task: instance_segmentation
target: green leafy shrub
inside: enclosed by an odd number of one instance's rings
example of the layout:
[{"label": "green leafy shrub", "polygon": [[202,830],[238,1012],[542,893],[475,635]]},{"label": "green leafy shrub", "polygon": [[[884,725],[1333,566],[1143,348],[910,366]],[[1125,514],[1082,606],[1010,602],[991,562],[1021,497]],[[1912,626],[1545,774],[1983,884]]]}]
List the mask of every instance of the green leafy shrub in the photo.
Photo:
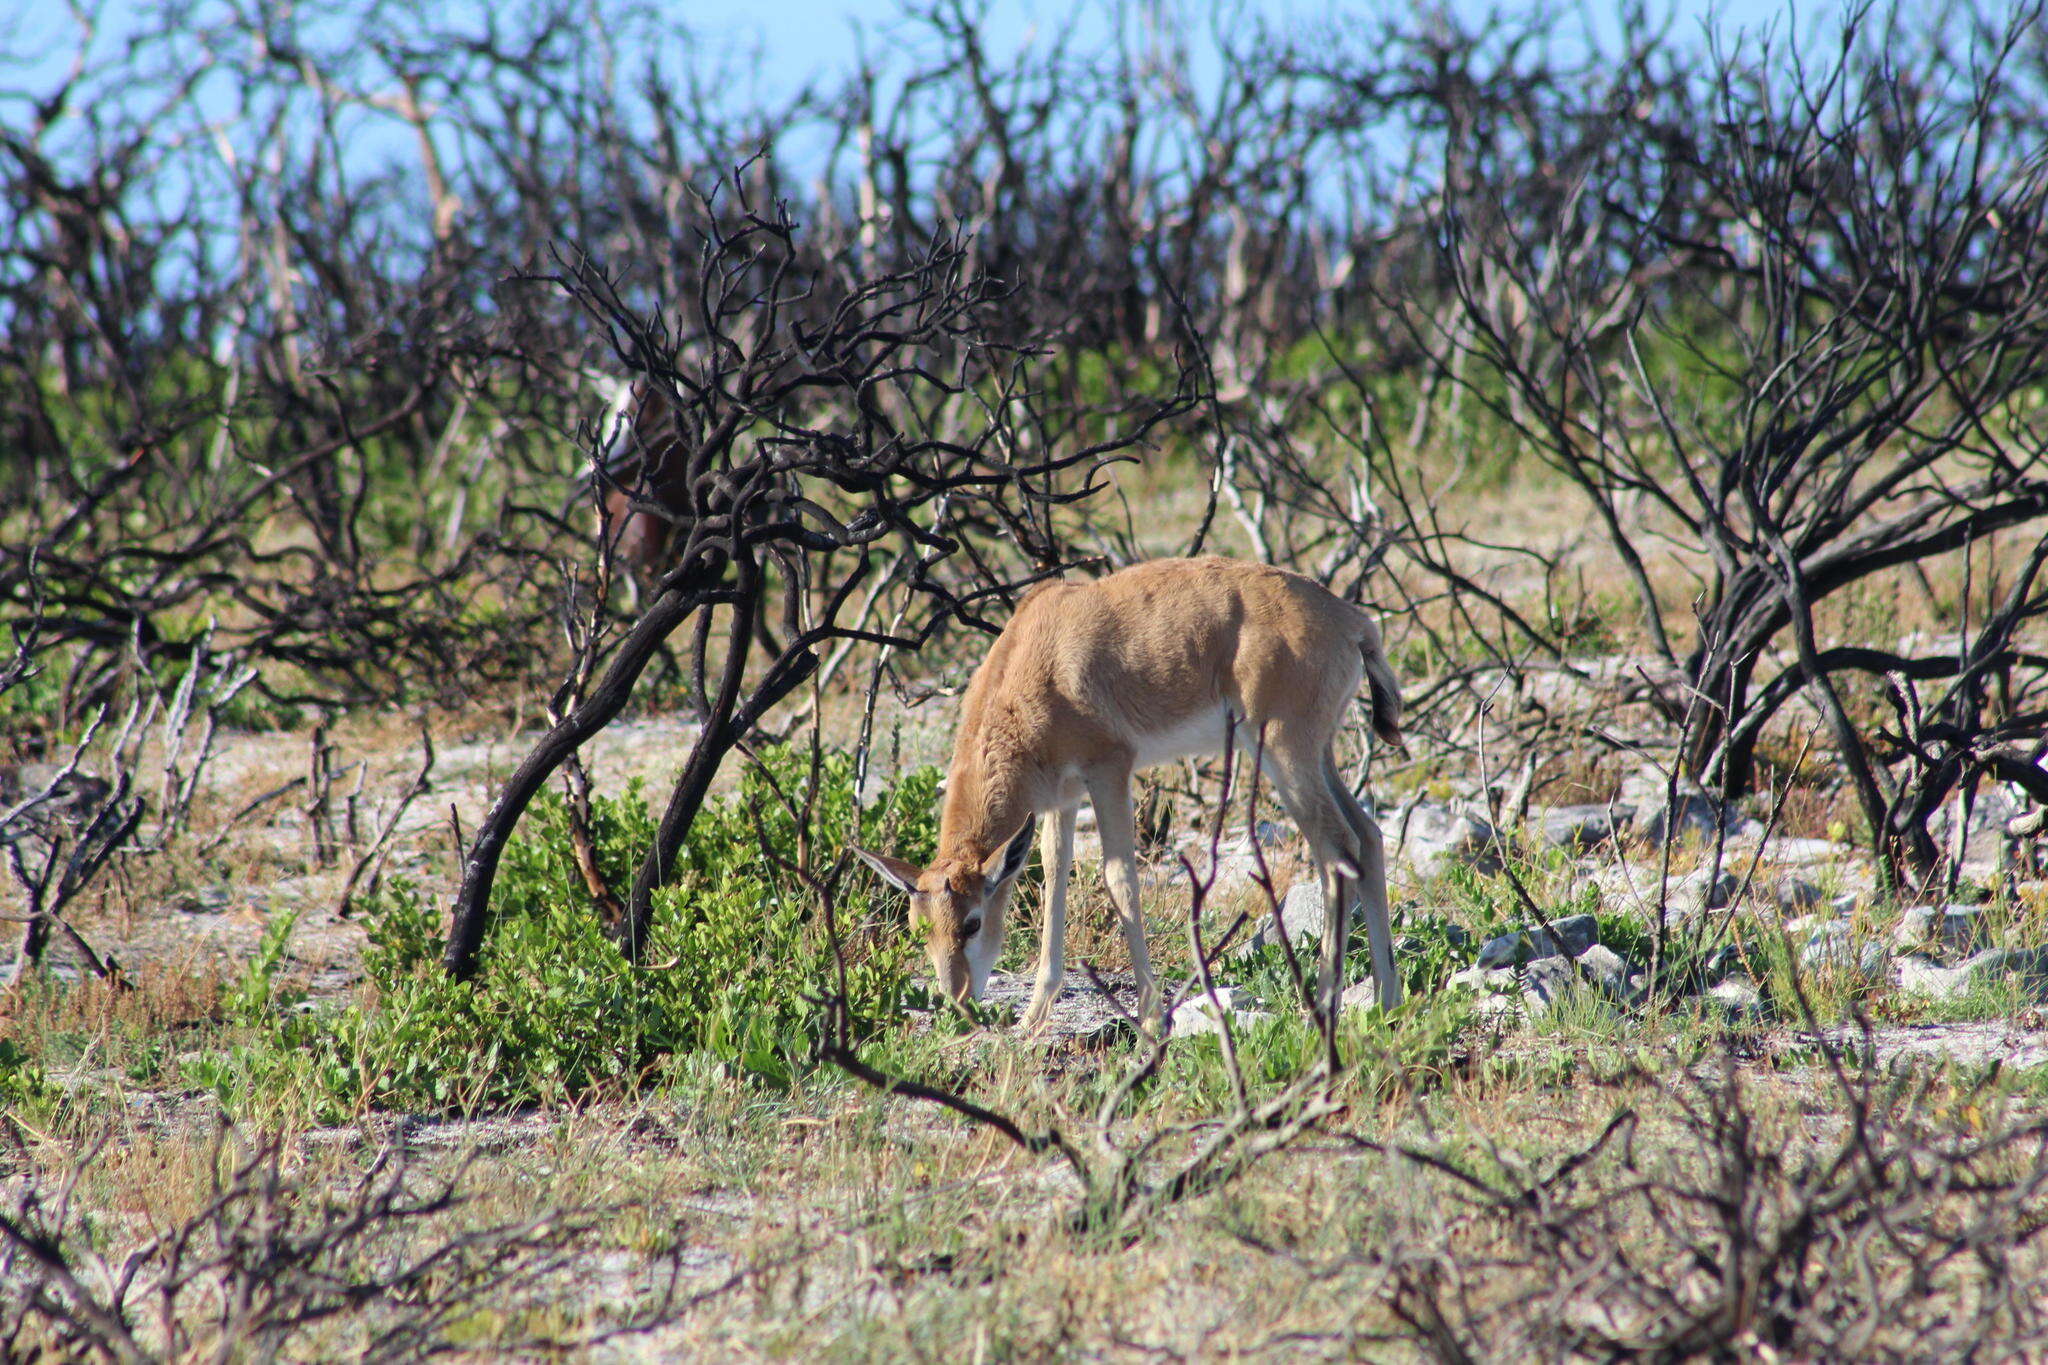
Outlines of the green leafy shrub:
[{"label": "green leafy shrub", "polygon": [[32,1056],[10,1039],[0,1038],[0,1111],[42,1100],[48,1096],[50,1088],[43,1068]]},{"label": "green leafy shrub", "polygon": [[[800,751],[778,750],[745,776],[737,796],[707,802],[690,833],[672,884],[657,893],[654,923],[641,967],[631,966],[602,929],[573,861],[566,805],[552,794],[535,803],[500,867],[489,935],[474,980],[453,982],[441,970],[440,908],[407,881],[395,881],[366,907],[370,939],[364,969],[375,1000],[340,1008],[296,1008],[270,997],[255,1040],[200,1063],[196,1074],[231,1107],[299,1104],[315,1120],[330,1120],[370,1108],[463,1109],[556,1101],[604,1089],[632,1090],[663,1081],[683,1058],[706,1056],[771,1083],[787,1083],[816,1057],[821,991],[837,973],[815,883],[846,845],[866,837],[926,858],[935,842],[936,770],[911,773],[863,808],[850,756]],[[895,912],[849,880],[836,889],[849,1003],[859,1025],[870,1032],[899,1018],[910,988],[910,945]],[[637,785],[617,799],[594,799],[592,835],[599,866],[612,886],[625,887],[654,834],[655,819]],[[252,991],[269,998],[268,973],[235,993],[243,1011]]]}]

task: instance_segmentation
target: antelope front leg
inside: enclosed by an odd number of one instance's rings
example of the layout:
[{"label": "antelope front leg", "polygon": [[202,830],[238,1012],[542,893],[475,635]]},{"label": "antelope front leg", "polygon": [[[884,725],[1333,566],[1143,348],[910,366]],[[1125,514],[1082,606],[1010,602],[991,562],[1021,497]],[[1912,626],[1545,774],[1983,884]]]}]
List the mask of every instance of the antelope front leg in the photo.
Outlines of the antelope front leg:
[{"label": "antelope front leg", "polygon": [[1135,828],[1128,767],[1095,775],[1087,781],[1103,849],[1104,880],[1117,909],[1127,941],[1137,986],[1139,1022],[1150,1031],[1158,1028],[1159,997],[1150,968],[1137,874]]},{"label": "antelope front leg", "polygon": [[1041,835],[1041,859],[1047,878],[1041,930],[1041,949],[1033,995],[1023,1020],[1027,1031],[1043,1027],[1062,985],[1067,892],[1072,862],[1076,811],[1070,808],[1058,811],[1055,819],[1044,824]]}]

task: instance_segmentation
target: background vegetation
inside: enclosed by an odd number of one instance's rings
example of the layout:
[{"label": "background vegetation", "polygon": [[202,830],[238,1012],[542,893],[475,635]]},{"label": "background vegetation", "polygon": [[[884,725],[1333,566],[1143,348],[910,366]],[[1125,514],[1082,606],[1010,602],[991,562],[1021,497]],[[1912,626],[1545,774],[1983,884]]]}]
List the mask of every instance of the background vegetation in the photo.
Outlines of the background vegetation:
[{"label": "background vegetation", "polygon": [[[2048,28],[2036,3],[1919,13],[1860,4],[1766,33],[1690,29],[1632,7],[1605,38],[1551,10],[1262,19],[1136,4],[1013,53],[992,49],[972,5],[906,4],[856,62],[771,102],[738,97],[745,58],[703,47],[656,6],[544,0],[477,15],[367,1],[311,11],[235,0],[59,23],[71,60],[0,79],[0,599],[0,828],[22,940],[4,1002],[0,1340],[9,1356],[396,1355],[587,1349],[864,1356],[1375,1353],[1442,1358],[1918,1358],[2039,1352],[2041,834],[2048,724]],[[929,1008],[891,902],[848,865],[854,839],[923,852],[956,691],[1021,590],[1052,574],[1211,551],[1288,563],[1379,609],[1410,706],[1411,753],[1372,756],[1374,803],[1404,851],[1397,896],[1413,1009],[1317,1017],[1286,944],[1230,950],[1281,910],[1295,852],[1217,764],[1167,773],[1148,795],[1156,943],[1187,984],[1173,1041],[1137,1038],[1107,990],[1076,992],[1048,1039]],[[1086,884],[1073,950],[1115,985],[1120,949]]]}]

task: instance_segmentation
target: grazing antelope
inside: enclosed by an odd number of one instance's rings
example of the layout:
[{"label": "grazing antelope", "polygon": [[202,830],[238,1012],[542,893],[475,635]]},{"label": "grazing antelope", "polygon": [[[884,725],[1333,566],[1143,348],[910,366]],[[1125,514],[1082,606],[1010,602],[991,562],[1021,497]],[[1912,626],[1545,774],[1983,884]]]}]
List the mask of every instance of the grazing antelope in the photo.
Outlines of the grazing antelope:
[{"label": "grazing antelope", "polygon": [[[928,948],[940,988],[955,999],[979,999],[1003,942],[1003,919],[1039,813],[1055,813],[1044,829],[1042,855],[1048,871],[1039,961],[1026,1026],[1043,1024],[1062,983],[1066,899],[1077,806],[1086,799],[1096,812],[1107,882],[1128,942],[1138,986],[1140,1018],[1150,1024],[1158,1007],[1139,904],[1131,783],[1134,770],[1185,756],[1223,752],[1227,744],[1258,752],[1263,772],[1310,844],[1334,909],[1347,882],[1360,888],[1380,1005],[1392,1009],[1402,997],[1391,948],[1381,832],[1340,779],[1332,738],[1363,677],[1369,685],[1372,726],[1383,741],[1399,746],[1400,697],[1372,618],[1308,578],[1275,567],[1212,557],[1147,562],[1091,583],[1041,585],[1026,596],[967,688],[943,801],[937,859],[924,870],[895,857],[854,850],[883,877],[911,895],[911,919],[927,924]],[[1336,948],[1352,917],[1328,914],[1323,972],[1325,999],[1336,990]]]},{"label": "grazing antelope", "polygon": [[636,496],[654,505],[678,511],[685,506],[687,463],[670,409],[643,380],[624,381],[607,377],[600,381],[608,400],[602,463],[610,482],[603,491],[603,506],[612,546],[632,571],[653,580],[668,566],[674,527],[656,512],[634,506]]}]

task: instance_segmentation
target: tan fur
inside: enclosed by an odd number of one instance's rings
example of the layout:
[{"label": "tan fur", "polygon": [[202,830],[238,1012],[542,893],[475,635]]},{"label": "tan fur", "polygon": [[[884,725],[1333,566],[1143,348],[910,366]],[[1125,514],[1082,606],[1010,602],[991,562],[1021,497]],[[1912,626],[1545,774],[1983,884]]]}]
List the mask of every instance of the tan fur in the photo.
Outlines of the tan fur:
[{"label": "tan fur", "polygon": [[[1268,566],[1214,557],[1147,562],[1095,582],[1047,584],[1024,598],[966,692],[944,799],[937,857],[927,870],[864,854],[888,878],[913,893],[913,911],[928,923],[930,951],[943,989],[978,997],[1001,944],[1001,922],[1019,858],[1009,849],[1035,814],[1057,812],[1043,833],[1049,886],[1037,986],[1027,1021],[1042,1021],[1060,984],[1065,892],[1076,806],[1091,801],[1103,840],[1105,877],[1125,925],[1146,1018],[1156,1005],[1138,905],[1130,782],[1135,767],[1224,748],[1225,724],[1234,725],[1238,752],[1260,753],[1263,770],[1310,843],[1324,872],[1360,885],[1382,1005],[1397,1004],[1379,832],[1338,776],[1330,741],[1363,680],[1370,676],[1375,731],[1398,745],[1399,696],[1371,617],[1306,577]],[[1326,960],[1324,986],[1336,986]]]},{"label": "tan fur", "polygon": [[672,410],[644,379],[632,381],[615,405],[605,462],[615,483],[603,492],[603,508],[613,550],[637,573],[655,580],[670,564],[675,525],[657,513],[634,505],[640,499],[680,514],[687,506],[687,453],[680,440]]}]

